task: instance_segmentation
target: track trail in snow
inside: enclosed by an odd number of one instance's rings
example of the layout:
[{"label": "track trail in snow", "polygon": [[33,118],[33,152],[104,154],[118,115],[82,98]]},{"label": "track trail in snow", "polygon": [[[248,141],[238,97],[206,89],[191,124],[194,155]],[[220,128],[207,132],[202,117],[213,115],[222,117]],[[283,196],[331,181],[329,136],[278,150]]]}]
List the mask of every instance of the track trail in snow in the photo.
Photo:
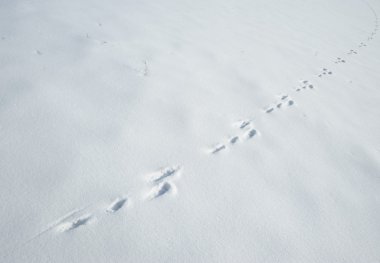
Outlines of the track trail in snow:
[{"label": "track trail in snow", "polygon": [[[41,231],[19,246],[20,247],[36,239],[49,232],[64,233],[70,233],[90,225],[94,222],[98,222],[105,219],[110,216],[115,216],[122,213],[129,208],[129,205],[133,199],[126,194],[122,194],[107,202],[106,206],[100,204],[105,202],[101,202],[82,208],[76,209],[49,224]],[[147,191],[142,190],[142,200],[147,202],[159,200],[169,195],[175,195],[176,189],[175,181],[180,177],[183,167],[176,165],[162,168],[145,176],[145,186],[150,189]],[[314,73],[310,78],[300,80],[296,86],[286,94],[279,95],[272,103],[262,108],[260,113],[263,118],[269,118],[272,114],[276,114],[290,110],[296,107],[297,103],[293,98],[294,95],[313,90],[317,88],[313,81],[319,79],[326,81],[334,75],[334,71],[322,66],[319,71]],[[222,142],[216,143],[209,152],[212,155],[217,155],[223,152],[229,148],[241,143],[255,140],[256,137],[261,135],[259,131],[254,125],[255,119],[253,116],[239,121],[235,124],[237,131],[235,135],[226,137]],[[367,47],[377,33],[378,29],[378,16],[374,9],[367,3],[375,18],[375,26],[371,33],[365,41],[361,41],[356,47],[345,52],[345,56],[336,57],[333,61],[337,66],[343,65],[349,62],[349,58],[359,54],[360,49]]]},{"label": "track trail in snow", "polygon": [[[226,150],[235,145],[235,142],[243,142],[254,136],[247,136],[251,130],[256,128],[254,124],[255,120],[259,118],[265,118],[269,115],[285,111],[292,108],[296,105],[295,101],[291,96],[306,91],[316,89],[317,87],[312,80],[328,81],[328,79],[334,75],[334,71],[326,67],[321,67],[319,71],[315,73],[309,78],[301,80],[296,86],[286,94],[280,95],[277,100],[262,108],[261,115],[254,117],[248,117],[236,122],[233,126],[237,127],[238,131],[233,136],[225,136],[226,139],[220,142],[214,144],[208,152],[213,155],[218,154]],[[359,50],[367,47],[374,38],[378,30],[378,17],[376,12],[369,3],[365,2],[366,4],[372,12],[375,19],[374,27],[367,39],[362,41],[355,47],[345,52],[345,56],[336,57],[333,63],[339,65],[349,63],[349,58],[359,54]],[[231,141],[231,137],[234,138],[234,142]]]},{"label": "track trail in snow", "polygon": [[[82,209],[82,214],[77,216],[78,212],[72,216],[66,217],[53,225],[47,230],[52,230],[54,229],[58,232],[66,232],[71,231],[88,224],[93,220],[97,218],[98,222],[104,215],[108,215],[120,213],[129,206],[132,199],[126,194],[124,194],[108,202],[106,209],[100,205],[96,205],[90,209]],[[176,187],[174,182],[180,175],[182,168],[181,166],[171,166],[162,168],[145,176],[146,185],[150,188],[147,192],[143,194],[143,201],[151,201],[167,195],[176,193]]]},{"label": "track trail in snow", "polygon": [[[100,201],[71,211],[49,224],[35,235],[18,245],[11,247],[8,252],[1,257],[4,257],[13,254],[19,249],[33,241],[50,232],[57,234],[70,233],[90,225],[93,223],[100,222],[111,216],[115,216],[125,214],[125,210],[127,210],[132,202],[132,198],[127,194],[123,194],[107,201]],[[175,182],[181,175],[183,167],[177,165],[164,167],[146,175],[142,178],[146,186],[150,190],[143,190],[141,200],[142,202],[158,200],[170,195],[174,197],[177,191]]]}]

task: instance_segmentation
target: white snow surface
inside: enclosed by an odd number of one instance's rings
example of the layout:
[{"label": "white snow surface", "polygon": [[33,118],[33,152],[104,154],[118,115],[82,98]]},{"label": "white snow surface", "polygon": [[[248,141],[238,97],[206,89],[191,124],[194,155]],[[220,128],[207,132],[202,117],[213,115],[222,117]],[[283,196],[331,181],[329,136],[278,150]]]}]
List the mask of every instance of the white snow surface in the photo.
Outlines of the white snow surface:
[{"label": "white snow surface", "polygon": [[108,0],[0,0],[0,262],[324,262],[377,263],[380,259],[380,40],[378,31],[380,0]]}]

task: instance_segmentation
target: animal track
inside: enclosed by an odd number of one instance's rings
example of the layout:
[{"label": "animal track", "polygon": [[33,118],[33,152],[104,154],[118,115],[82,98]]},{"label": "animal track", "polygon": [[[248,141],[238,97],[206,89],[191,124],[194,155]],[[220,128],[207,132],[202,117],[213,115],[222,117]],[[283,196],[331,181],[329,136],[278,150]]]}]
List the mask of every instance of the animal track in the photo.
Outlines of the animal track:
[{"label": "animal track", "polygon": [[60,232],[65,232],[73,230],[79,227],[87,224],[92,217],[91,215],[86,215],[69,222],[62,223],[59,227]]},{"label": "animal track", "polygon": [[155,183],[162,181],[165,178],[173,176],[179,171],[180,167],[181,166],[177,166],[173,167],[168,167],[164,168],[159,171],[155,172],[150,175],[150,182]]},{"label": "animal track", "polygon": [[[77,214],[85,210],[94,205],[90,205],[80,209],[76,209],[52,223],[45,229],[37,234],[27,241],[28,242],[37,238],[51,230],[56,229],[60,232],[66,232],[74,230],[81,226],[87,225],[95,216],[102,216],[98,213],[115,213],[127,205],[129,198],[123,196],[117,198],[111,202],[105,210],[95,207],[92,212],[86,214],[72,219]],[[172,166],[164,168],[159,171],[152,173],[149,178],[149,181],[154,184],[154,185],[148,195],[147,198],[151,200],[157,198],[170,192],[175,192],[176,190],[174,183],[166,181],[175,175],[181,169],[181,166]]]},{"label": "animal track", "polygon": [[[294,100],[293,102],[288,95],[282,95],[279,102],[275,103],[275,106],[271,106],[265,109],[265,113],[271,113],[276,110],[276,111],[282,109],[284,105],[291,106],[294,104]],[[307,84],[310,82],[306,81],[303,81],[302,84],[305,85],[301,87],[304,88],[308,87],[312,89],[313,87],[313,85],[311,84]],[[300,88],[299,88],[295,91],[299,91],[302,89]]]},{"label": "animal track", "polygon": [[[280,100],[268,106],[263,108],[263,113],[270,114],[276,111],[283,110],[284,108],[293,106],[296,103],[292,99],[287,96],[289,95],[282,95]],[[245,129],[249,131],[244,133],[246,134],[242,134],[242,137],[251,138],[256,135],[256,130],[251,128],[251,124],[249,120],[244,121],[240,122],[239,127],[241,130]],[[296,93],[307,89],[313,89],[316,87],[312,83],[307,80],[302,80],[299,86],[295,88]],[[369,6],[373,13],[376,19],[375,28],[371,34],[368,39],[373,39],[373,37],[376,33],[378,29],[378,20],[377,15],[373,8]],[[316,75],[320,78],[333,74],[333,72],[326,68],[322,68],[320,72]],[[227,144],[219,144],[211,150],[211,153],[215,154],[227,148]],[[337,57],[334,61],[335,64],[347,63],[347,61],[341,57]],[[233,137],[228,140],[228,144],[235,144],[239,139],[238,135]],[[359,54],[356,50],[352,49],[346,54],[350,55]],[[359,48],[367,46],[367,44],[361,41]],[[246,129],[247,126],[250,129]]]},{"label": "animal track", "polygon": [[227,148],[226,147],[223,143],[222,145],[219,145],[214,148],[211,152],[213,154],[215,154]]},{"label": "animal track", "polygon": [[230,139],[230,144],[235,144],[239,139],[239,137],[237,136],[235,136]]},{"label": "animal track", "polygon": [[325,68],[323,68],[321,73],[317,75],[319,76],[317,77],[321,77],[320,78],[324,76],[325,75],[332,75],[332,71],[329,70]]},{"label": "animal track", "polygon": [[247,132],[247,138],[253,138],[257,133],[258,132],[254,129],[251,129],[251,130]]},{"label": "animal track", "polygon": [[173,167],[168,167],[163,169],[158,172],[152,173],[154,174],[150,176],[150,182],[154,183],[154,186],[153,186],[148,194],[147,198],[150,200],[157,198],[175,189],[174,185],[172,182],[168,182],[169,178],[173,177],[181,168],[180,166],[171,166]]},{"label": "animal track", "polygon": [[343,59],[339,57],[338,57],[335,62],[335,64],[344,63],[345,63],[347,62]]},{"label": "animal track", "polygon": [[270,113],[274,111],[274,108],[272,107],[269,108],[265,110],[266,113]]},{"label": "animal track", "polygon": [[153,188],[152,189],[148,195],[148,198],[151,200],[155,199],[169,192],[173,187],[171,183],[167,182],[163,182],[157,185]]},{"label": "animal track", "polygon": [[240,129],[243,129],[249,125],[250,125],[250,121],[242,121],[242,123],[240,125]]},{"label": "animal track", "polygon": [[120,209],[126,204],[127,200],[127,198],[117,198],[117,199],[113,201],[109,207],[107,208],[106,212],[110,213],[114,213],[118,211]]},{"label": "animal track", "polygon": [[[81,226],[87,225],[95,216],[95,212],[83,214],[90,206],[88,206],[83,208],[77,209],[67,214],[48,226],[30,239],[27,242],[31,241],[41,236],[49,231],[56,230],[63,232],[68,232],[76,229]],[[170,166],[172,167],[167,167],[151,174],[149,180],[153,185],[147,197],[151,200],[155,199],[172,192],[176,193],[176,185],[168,180],[172,178],[178,173],[181,168],[180,166]],[[213,155],[227,148],[228,145],[237,143],[241,138],[249,139],[254,137],[260,133],[257,130],[252,128],[252,124],[250,120],[245,120],[240,123],[239,128],[242,130],[240,134],[229,138],[227,143],[217,145],[212,151]],[[267,113],[271,113],[293,105],[296,103],[287,95],[283,95],[276,103],[264,110]],[[130,200],[126,197],[119,197],[112,202],[104,212],[104,207],[101,208],[102,213],[115,213],[124,207]],[[305,90],[308,88],[313,89],[315,85],[304,79],[296,90],[297,91]],[[378,21],[376,13],[372,8],[372,10],[376,19],[375,29],[368,38],[368,40],[372,40],[376,34],[378,27]],[[332,75],[332,72],[325,68],[324,67],[318,76],[322,77],[326,75]],[[148,66],[146,61],[144,61],[144,69],[141,71],[144,76],[148,76]],[[344,59],[337,57],[334,64],[347,63]],[[348,52],[349,55],[359,54],[353,49]],[[44,55],[40,50],[35,50],[36,55]],[[359,48],[365,47],[368,45],[362,42],[361,41]],[[5,36],[0,38],[5,41]],[[102,26],[100,22],[98,26]],[[103,44],[108,43],[104,41]],[[81,213],[82,215],[78,217]]]}]

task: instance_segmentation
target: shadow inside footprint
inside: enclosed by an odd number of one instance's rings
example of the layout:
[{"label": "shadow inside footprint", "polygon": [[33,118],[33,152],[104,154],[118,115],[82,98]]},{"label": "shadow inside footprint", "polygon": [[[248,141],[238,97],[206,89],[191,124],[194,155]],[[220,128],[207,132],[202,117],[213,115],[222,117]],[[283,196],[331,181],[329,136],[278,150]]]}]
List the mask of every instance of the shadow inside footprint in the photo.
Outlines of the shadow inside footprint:
[{"label": "shadow inside footprint", "polygon": [[152,174],[150,180],[151,182],[156,183],[162,181],[164,178],[169,177],[175,175],[175,173],[181,168],[179,167],[167,167],[159,171]]},{"label": "shadow inside footprint", "polygon": [[231,137],[230,142],[231,144],[235,144],[239,139],[239,138],[240,137],[236,136],[232,138]]},{"label": "shadow inside footprint", "polygon": [[171,190],[172,186],[169,182],[164,182],[160,184],[153,188],[149,195],[149,198],[150,200],[155,199],[165,194]]},{"label": "shadow inside footprint", "polygon": [[87,215],[79,218],[73,221],[64,223],[60,226],[60,230],[61,232],[65,232],[73,230],[83,225],[87,224],[90,219],[91,219],[91,215]]},{"label": "shadow inside footprint", "polygon": [[124,206],[127,201],[127,198],[118,198],[107,208],[106,212],[110,213],[114,213],[116,212]]},{"label": "shadow inside footprint", "polygon": [[253,129],[249,131],[247,135],[249,137],[247,138],[251,138],[254,137],[257,133],[258,132],[254,129]]},{"label": "shadow inside footprint", "polygon": [[220,145],[218,146],[214,149],[213,149],[211,153],[214,154],[215,154],[227,148],[226,147],[225,145]]},{"label": "shadow inside footprint", "polygon": [[249,125],[251,123],[248,121],[243,121],[240,125],[240,129],[243,129]]}]

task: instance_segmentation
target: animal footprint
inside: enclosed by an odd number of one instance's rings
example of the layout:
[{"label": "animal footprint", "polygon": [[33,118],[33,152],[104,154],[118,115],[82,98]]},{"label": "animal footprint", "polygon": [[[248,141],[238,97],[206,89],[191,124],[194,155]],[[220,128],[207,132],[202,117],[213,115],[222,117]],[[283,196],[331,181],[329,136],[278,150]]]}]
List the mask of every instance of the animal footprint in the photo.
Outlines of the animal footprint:
[{"label": "animal footprint", "polygon": [[106,212],[110,213],[114,213],[118,211],[120,209],[126,204],[127,200],[127,198],[117,198],[117,199],[113,201],[109,207],[107,208]]},{"label": "animal footprint", "polygon": [[264,111],[267,113],[270,113],[274,111],[274,108],[272,107],[268,108]]},{"label": "animal footprint", "polygon": [[221,151],[226,149],[226,146],[223,144],[217,146],[210,152],[213,154],[215,154]]},{"label": "animal footprint", "polygon": [[356,51],[351,49],[348,53],[348,55],[358,54],[357,53]]},{"label": "animal footprint", "polygon": [[242,121],[239,127],[241,129],[243,129],[249,125],[250,125],[250,121]]},{"label": "animal footprint", "polygon": [[231,144],[235,144],[239,139],[239,137],[237,136],[232,137],[229,141],[230,143]]},{"label": "animal footprint", "polygon": [[323,77],[325,75],[332,75],[332,71],[327,70],[329,69],[323,68],[322,71],[318,76],[319,77]]},{"label": "animal footprint", "polygon": [[306,88],[313,89],[314,87],[312,83],[311,83],[307,80],[303,80],[302,82],[301,80],[300,86],[297,88],[296,89],[297,92],[301,91],[303,89],[308,89]]},{"label": "animal footprint", "polygon": [[251,129],[251,130],[247,132],[246,137],[249,139],[254,137],[257,133],[258,132],[254,129]]},{"label": "animal footprint", "polygon": [[362,42],[361,42],[358,47],[361,48],[359,47],[363,47],[368,46]]},{"label": "animal footprint", "polygon": [[281,100],[284,100],[288,98],[288,95],[283,95],[281,98]]},{"label": "animal footprint", "polygon": [[180,167],[181,166],[177,166],[173,167],[168,167],[164,168],[159,171],[155,172],[150,175],[150,182],[155,183],[162,181],[165,178],[173,176],[179,171]]},{"label": "animal footprint", "polygon": [[345,63],[347,62],[343,59],[339,57],[338,57],[335,62],[335,64],[344,63]]},{"label": "animal footprint", "polygon": [[171,183],[167,182],[163,182],[157,185],[152,189],[148,195],[148,198],[151,200],[155,199],[167,193],[172,190],[173,186]]},{"label": "animal footprint", "polygon": [[69,222],[62,223],[59,227],[60,232],[65,232],[73,230],[79,227],[87,224],[92,217],[91,215],[86,215]]}]

